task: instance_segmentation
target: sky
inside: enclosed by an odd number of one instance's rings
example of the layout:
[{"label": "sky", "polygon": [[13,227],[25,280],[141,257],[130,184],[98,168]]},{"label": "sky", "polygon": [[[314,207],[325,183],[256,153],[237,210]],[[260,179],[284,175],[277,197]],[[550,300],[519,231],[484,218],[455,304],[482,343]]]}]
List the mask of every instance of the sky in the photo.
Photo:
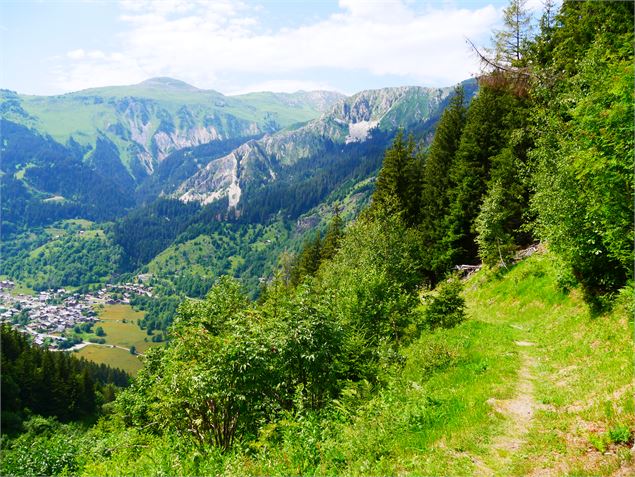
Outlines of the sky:
[{"label": "sky", "polygon": [[[151,77],[166,76],[180,79],[202,89],[212,89],[228,94],[262,91],[332,90],[350,94],[366,89],[405,85],[448,86],[475,75],[479,69],[477,59],[466,43],[466,37],[481,46],[489,45],[492,30],[500,26],[505,0],[285,0],[1,0],[0,5],[0,87],[26,94],[53,95],[101,86],[135,84]],[[538,11],[541,0],[529,0],[530,6]]]}]

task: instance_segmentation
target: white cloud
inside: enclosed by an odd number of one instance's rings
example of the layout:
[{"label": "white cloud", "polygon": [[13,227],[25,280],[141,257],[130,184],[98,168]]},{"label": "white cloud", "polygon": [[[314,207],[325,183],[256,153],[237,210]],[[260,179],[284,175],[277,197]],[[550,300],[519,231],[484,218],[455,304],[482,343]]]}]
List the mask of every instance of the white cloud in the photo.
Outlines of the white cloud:
[{"label": "white cloud", "polygon": [[67,57],[74,60],[79,60],[84,58],[85,56],[85,51],[82,49],[78,49],[70,51],[67,53]]},{"label": "white cloud", "polygon": [[[301,26],[260,33],[258,15],[261,10],[241,3],[222,0],[172,1],[126,0],[121,3],[121,20],[126,29],[119,36],[122,48],[111,52],[75,50],[68,53],[66,63],[60,66],[59,86],[66,90],[100,85],[133,83],[152,76],[172,76],[192,83],[199,87],[230,91],[242,91],[266,84],[289,91],[305,83],[294,79],[294,75],[306,77],[306,72],[327,69],[363,72],[380,77],[386,75],[410,78],[427,85],[449,85],[468,77],[478,69],[476,61],[465,44],[465,37],[484,41],[500,17],[500,11],[491,6],[476,9],[458,8],[449,4],[419,12],[403,1],[340,0],[338,11],[325,19]],[[273,78],[281,79],[262,83],[262,78]]]}]

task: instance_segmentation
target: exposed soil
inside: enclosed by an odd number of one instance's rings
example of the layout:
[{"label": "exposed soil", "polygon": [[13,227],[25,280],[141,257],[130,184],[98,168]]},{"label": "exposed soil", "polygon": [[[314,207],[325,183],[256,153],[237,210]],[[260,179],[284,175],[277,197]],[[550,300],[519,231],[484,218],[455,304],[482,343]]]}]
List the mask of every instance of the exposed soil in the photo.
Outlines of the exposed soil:
[{"label": "exposed soil", "polygon": [[[516,393],[512,399],[502,400],[492,398],[487,401],[492,407],[494,411],[506,417],[509,424],[504,433],[496,437],[492,445],[492,452],[489,461],[497,464],[494,466],[487,466],[482,462],[475,463],[475,469],[478,475],[487,476],[495,475],[500,472],[504,473],[511,463],[512,455],[520,449],[525,442],[525,437],[529,430],[537,404],[534,397],[533,372],[536,360],[523,350],[521,354],[521,364],[518,374],[518,381]],[[521,348],[534,346],[534,342],[518,341],[514,343]],[[496,468],[495,472],[492,467]]]}]

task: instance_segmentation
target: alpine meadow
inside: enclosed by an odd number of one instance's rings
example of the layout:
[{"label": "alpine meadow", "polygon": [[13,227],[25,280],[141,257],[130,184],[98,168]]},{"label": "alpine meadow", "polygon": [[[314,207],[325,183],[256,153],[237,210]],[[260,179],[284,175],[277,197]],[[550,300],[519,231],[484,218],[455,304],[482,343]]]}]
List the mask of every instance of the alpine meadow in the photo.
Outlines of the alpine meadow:
[{"label": "alpine meadow", "polygon": [[[446,2],[356,1],[291,3],[130,1],[40,5],[32,0],[1,6],[2,52],[10,71],[1,80],[57,93],[45,96],[0,89],[0,163],[2,259],[0,263],[1,401],[0,475],[6,476],[240,476],[245,475],[616,476],[635,475],[634,235],[635,223],[635,4],[631,1],[574,0]],[[94,30],[96,39],[64,54],[64,35],[38,44],[36,34],[13,64],[19,40],[6,25],[15,20],[39,29],[75,8]],[[181,68],[183,78],[222,89],[202,89],[166,75]],[[475,64],[471,76],[453,56],[457,50]],[[40,84],[29,55],[42,48]],[[52,16],[28,15],[23,8],[50,10]],[[456,36],[463,49],[451,49],[447,34]],[[133,84],[140,71],[159,74]],[[421,61],[408,55],[421,49]]]}]

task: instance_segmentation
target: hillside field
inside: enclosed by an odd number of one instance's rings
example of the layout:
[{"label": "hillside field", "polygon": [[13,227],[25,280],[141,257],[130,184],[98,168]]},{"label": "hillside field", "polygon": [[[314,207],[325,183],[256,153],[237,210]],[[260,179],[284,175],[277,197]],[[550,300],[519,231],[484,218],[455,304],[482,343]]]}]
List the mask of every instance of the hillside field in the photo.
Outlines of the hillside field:
[{"label": "hillside field", "polygon": [[100,321],[94,327],[101,326],[107,334],[103,337],[106,341],[105,345],[92,344],[77,351],[77,355],[98,363],[103,363],[116,368],[120,368],[135,375],[142,365],[140,356],[131,354],[128,349],[134,345],[138,353],[142,354],[151,346],[159,344],[150,342],[151,337],[137,325],[137,321],[143,317],[145,313],[136,311],[129,305],[120,304],[114,305],[105,305],[99,316]]}]

